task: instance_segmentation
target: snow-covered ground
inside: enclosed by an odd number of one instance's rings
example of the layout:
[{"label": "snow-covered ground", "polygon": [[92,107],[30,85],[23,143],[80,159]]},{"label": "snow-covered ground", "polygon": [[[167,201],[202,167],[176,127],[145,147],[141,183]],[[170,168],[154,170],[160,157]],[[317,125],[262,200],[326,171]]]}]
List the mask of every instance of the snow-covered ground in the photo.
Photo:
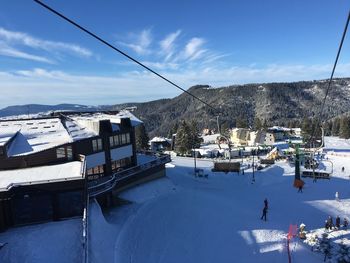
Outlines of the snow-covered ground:
[{"label": "snow-covered ground", "polygon": [[[286,238],[290,224],[296,225],[305,224],[308,232],[323,233],[324,222],[330,214],[333,219],[337,216],[350,218],[350,163],[346,157],[329,155],[329,160],[333,162],[334,168],[333,177],[329,180],[319,179],[315,184],[311,178],[302,179],[307,182],[301,194],[293,187],[294,167],[283,161],[255,173],[255,183],[252,184],[252,169],[246,170],[245,175],[217,173],[210,172],[213,165],[212,161],[197,159],[197,167],[204,169],[204,173],[208,174],[208,179],[193,176],[193,158],[174,157],[172,163],[167,166],[167,177],[134,188],[122,193],[121,197],[133,203],[115,208],[103,217],[97,205],[93,207],[94,217],[101,219],[94,222],[97,239],[91,242],[95,244],[104,240],[108,243],[102,252],[95,248],[91,253],[95,262],[131,262],[135,263],[174,262],[286,262],[288,258],[286,247]],[[311,247],[294,237],[291,244],[292,262],[323,262],[323,256],[319,253],[312,252]],[[344,238],[350,238],[349,231],[334,231],[330,234],[331,240],[338,243]],[[260,220],[265,197],[269,200],[268,222]],[[341,202],[336,201],[334,196],[336,191],[340,193]],[[322,164],[330,171],[330,161]],[[345,172],[340,171],[344,165]],[[94,231],[91,236],[94,240]]]},{"label": "snow-covered ground", "polygon": [[0,233],[0,243],[7,243],[4,247],[0,249],[0,263],[40,263],[44,262],[61,263],[81,262],[82,254],[82,247],[81,238],[82,228],[80,219],[72,219],[57,222],[53,222],[28,226],[21,227],[10,229],[3,233]]},{"label": "snow-covered ground", "polygon": [[[193,158],[173,157],[173,162],[167,165],[167,177],[134,187],[121,193],[120,197],[130,201],[130,204],[120,206],[103,213],[97,204],[93,203],[90,208],[90,262],[145,263],[163,262],[168,263],[205,262],[287,262],[286,238],[289,226],[304,223],[307,231],[321,235],[324,231],[324,222],[330,214],[334,221],[337,216],[350,218],[350,166],[349,157],[329,154],[329,161],[322,163],[325,170],[330,171],[333,162],[333,174],[330,180],[320,179],[314,184],[312,178],[303,179],[306,183],[302,194],[293,187],[294,175],[294,167],[287,162],[282,161],[255,173],[255,183],[252,183],[252,170],[248,168],[243,176],[233,173],[212,173],[213,161],[197,159],[197,167],[203,169],[208,178],[193,177]],[[40,226],[30,226],[24,228],[12,229],[0,235],[0,242],[9,242],[8,246],[0,250],[0,259],[19,258],[8,262],[55,262],[44,258],[50,253],[54,259],[61,251],[60,262],[76,262],[80,251],[79,233],[65,233],[47,232]],[[311,247],[295,237],[291,242],[292,262],[323,262],[323,257],[320,253],[312,252]],[[331,231],[330,238],[335,243],[339,243],[345,237],[345,244],[350,237],[350,231]],[[266,197],[270,203],[266,222],[260,219]],[[23,247],[15,242],[33,243]],[[335,201],[335,192],[339,192],[340,201]],[[72,221],[66,221],[51,224],[61,224],[61,228],[67,228],[63,223]],[[31,229],[38,229],[34,237],[31,237]],[[67,244],[57,242],[65,237]],[[48,235],[56,240],[48,243]],[[341,144],[343,151],[347,151],[345,145]],[[27,259],[23,261],[24,255],[28,255]],[[52,244],[57,244],[54,251]],[[70,244],[74,248],[67,248]],[[35,249],[32,254],[30,248]]]}]

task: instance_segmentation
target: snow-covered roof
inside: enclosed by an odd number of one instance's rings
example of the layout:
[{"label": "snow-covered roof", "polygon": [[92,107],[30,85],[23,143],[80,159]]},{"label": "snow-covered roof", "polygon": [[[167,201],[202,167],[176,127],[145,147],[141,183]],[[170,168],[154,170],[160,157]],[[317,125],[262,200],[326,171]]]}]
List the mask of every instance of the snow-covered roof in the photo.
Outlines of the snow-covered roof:
[{"label": "snow-covered roof", "polygon": [[212,143],[216,142],[217,138],[220,134],[219,133],[215,134],[202,136],[203,140],[203,143]]},{"label": "snow-covered roof", "polygon": [[[118,117],[120,121],[121,118],[130,118],[132,126],[137,126],[143,123],[142,121],[135,116],[129,111],[125,110],[120,111],[118,114],[116,114],[117,119]],[[117,122],[117,123],[121,123],[119,122],[121,121]]]},{"label": "snow-covered roof", "polygon": [[98,136],[99,130],[99,122],[102,120],[108,120],[111,122],[113,131],[118,131],[120,129],[121,118],[130,118],[132,126],[140,125],[138,124],[143,123],[128,111],[123,111],[117,114],[110,114],[98,112],[94,113],[78,113],[64,114],[63,118],[58,117],[31,119],[0,120],[0,146],[4,146],[6,144],[13,138],[12,142],[8,145],[7,156],[18,156],[30,154],[59,146],[65,144],[87,138]]},{"label": "snow-covered roof", "polygon": [[56,165],[44,166],[30,168],[0,171],[0,191],[6,191],[15,186],[22,185],[41,184],[45,183],[72,180],[76,180],[83,179],[82,168],[83,163],[78,161],[75,161]]},{"label": "snow-covered roof", "polygon": [[151,144],[153,141],[153,143],[156,142],[168,142],[172,141],[164,137],[154,137],[151,141],[150,139]]},{"label": "snow-covered roof", "polygon": [[8,121],[0,121],[0,141],[3,146],[8,141],[14,136],[13,140],[8,149],[8,156],[14,156],[25,155],[29,153],[41,151],[50,148],[67,143],[72,142],[71,138],[59,118],[49,118],[45,119],[18,120]]}]

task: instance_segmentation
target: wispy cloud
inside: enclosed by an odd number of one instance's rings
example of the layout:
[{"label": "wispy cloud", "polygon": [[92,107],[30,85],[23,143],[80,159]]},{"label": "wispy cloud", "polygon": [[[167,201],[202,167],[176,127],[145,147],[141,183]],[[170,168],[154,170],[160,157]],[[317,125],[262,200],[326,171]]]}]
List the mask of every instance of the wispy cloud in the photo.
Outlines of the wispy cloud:
[{"label": "wispy cloud", "polygon": [[37,62],[41,62],[45,63],[54,64],[54,61],[42,56],[33,55],[16,49],[9,46],[4,43],[1,43],[0,41],[0,55],[11,57],[18,58],[35,61]]},{"label": "wispy cloud", "polygon": [[91,51],[78,45],[69,43],[61,42],[57,42],[39,39],[22,32],[10,31],[0,27],[0,39],[9,43],[17,44],[21,44],[31,48],[44,50],[47,51],[55,51],[68,52],[79,56],[86,57],[90,57],[94,54]]},{"label": "wispy cloud", "polygon": [[[176,96],[181,92],[149,72],[141,71],[131,71],[112,77],[107,77],[88,75],[76,75],[61,71],[52,71],[39,68],[31,70],[24,70],[12,72],[0,72],[0,81],[2,88],[2,95],[8,99],[0,102],[0,107],[16,104],[37,103],[45,103],[54,104],[63,102],[89,104],[114,104],[126,102],[137,102]],[[208,84],[214,87],[218,87],[236,84],[251,83],[276,82],[322,79],[328,78],[333,65],[276,65],[261,67],[254,66],[218,68],[212,67],[190,70],[165,71],[164,75],[185,89],[197,84]],[[339,64],[336,71],[336,77],[349,77],[350,63],[346,64]]]},{"label": "wispy cloud", "polygon": [[162,40],[160,42],[161,51],[165,56],[165,61],[167,61],[174,55],[175,49],[175,42],[178,37],[181,33],[181,30],[177,30],[177,31],[168,35]]},{"label": "wispy cloud", "polygon": [[181,55],[186,59],[191,60],[195,60],[201,58],[206,51],[207,53],[207,49],[204,49],[203,46],[205,42],[206,41],[202,38],[198,38],[197,37],[193,38],[187,43],[183,52]]},{"label": "wispy cloud", "polygon": [[147,55],[151,53],[150,46],[152,42],[152,36],[151,29],[145,29],[138,33],[129,33],[127,42],[118,42],[121,44],[131,49],[140,55]]}]

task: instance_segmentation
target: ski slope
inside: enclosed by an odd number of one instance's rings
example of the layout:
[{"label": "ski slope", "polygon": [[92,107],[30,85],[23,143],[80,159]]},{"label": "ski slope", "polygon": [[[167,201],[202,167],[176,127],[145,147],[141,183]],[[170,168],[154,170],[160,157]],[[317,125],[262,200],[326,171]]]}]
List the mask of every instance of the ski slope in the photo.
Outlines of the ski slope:
[{"label": "ski slope", "polygon": [[[325,219],[330,215],[350,218],[350,165],[346,157],[329,155],[329,159],[334,164],[334,174],[331,180],[319,180],[314,184],[311,178],[303,179],[306,183],[302,193],[297,193],[297,189],[293,188],[294,168],[286,162],[279,162],[270,167],[255,173],[256,182],[252,184],[252,170],[246,170],[245,175],[217,173],[212,173],[213,162],[209,160],[197,160],[197,167],[203,168],[209,179],[193,177],[193,159],[189,158],[175,157],[167,169],[167,177],[134,188],[122,193],[121,197],[133,203],[112,209],[101,222],[94,222],[100,226],[115,230],[105,232],[104,238],[108,240],[109,246],[103,250],[108,252],[108,257],[94,256],[94,262],[131,262],[136,263],[175,262],[287,262],[286,237],[290,224],[299,225],[304,222],[307,230],[322,233]],[[292,262],[323,262],[323,255],[311,251],[310,247],[297,238],[291,242]],[[268,219],[266,223],[260,219],[265,197],[269,200]],[[350,238],[348,230],[332,234],[332,241],[339,243],[342,238]],[[336,191],[340,192],[341,202],[336,201],[334,196]],[[330,162],[324,162],[325,169],[330,170]],[[92,213],[101,213],[95,206]],[[341,171],[341,166],[345,166],[345,172]],[[93,255],[101,252],[92,250]]]}]

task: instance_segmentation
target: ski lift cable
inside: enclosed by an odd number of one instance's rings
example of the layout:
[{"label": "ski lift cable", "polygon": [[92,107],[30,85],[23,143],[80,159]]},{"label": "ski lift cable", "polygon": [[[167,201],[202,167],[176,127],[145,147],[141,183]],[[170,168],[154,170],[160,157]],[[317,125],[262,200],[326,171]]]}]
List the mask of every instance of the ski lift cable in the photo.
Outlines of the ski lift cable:
[{"label": "ski lift cable", "polygon": [[334,74],[338,61],[343,44],[346,34],[350,19],[350,9],[342,36],[338,49],[336,57],[331,74],[330,79],[329,79],[325,95],[320,108],[319,116],[316,120],[315,126],[313,128],[309,142],[312,142],[314,139],[316,133],[316,129],[317,129],[319,124],[323,117],[323,113],[325,105],[330,89]]},{"label": "ski lift cable", "polygon": [[132,61],[164,80],[172,85],[177,88],[191,96],[199,101],[217,112],[221,113],[222,112],[211,105],[195,95],[182,88],[181,87],[159,73],[158,73],[149,67],[129,55],[108,42],[90,31],[57,11],[45,4],[39,0],[34,0],[35,2],[63,19],[94,38],[100,42],[111,48],[127,58]]}]

